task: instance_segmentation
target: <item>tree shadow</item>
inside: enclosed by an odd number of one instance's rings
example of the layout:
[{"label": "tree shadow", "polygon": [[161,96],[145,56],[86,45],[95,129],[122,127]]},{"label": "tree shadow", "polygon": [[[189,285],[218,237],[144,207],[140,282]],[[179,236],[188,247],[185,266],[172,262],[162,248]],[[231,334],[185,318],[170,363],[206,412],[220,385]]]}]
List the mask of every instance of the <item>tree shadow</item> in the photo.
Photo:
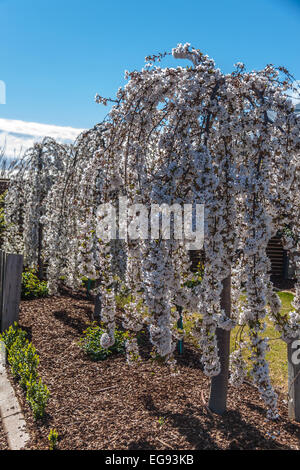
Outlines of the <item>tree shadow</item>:
[{"label": "tree shadow", "polygon": [[188,404],[183,412],[174,413],[169,411],[165,412],[157,408],[153,401],[151,395],[144,395],[142,401],[149,413],[157,418],[165,418],[187,441],[193,449],[198,450],[208,449],[215,450],[225,448],[215,438],[216,432],[223,439],[230,443],[227,447],[227,449],[251,450],[256,449],[268,449],[273,450],[278,449],[287,450],[291,447],[276,442],[263,433],[256,427],[250,423],[245,421],[238,410],[229,410],[222,416],[215,415],[203,406],[198,407],[192,404]]},{"label": "tree shadow", "polygon": [[249,402],[247,402],[247,407],[254,411],[255,411],[261,414],[262,416],[263,414],[265,419],[265,417],[266,411],[264,407],[260,405]]},{"label": "tree shadow", "polygon": [[[179,354],[177,350],[175,351],[174,356],[179,366],[183,367],[196,369],[203,370],[203,366],[201,362],[201,355],[200,351],[193,346],[184,343],[183,354]],[[147,328],[143,328],[137,335],[140,354],[143,360],[149,360],[150,355],[153,350],[153,345],[150,340],[149,332]],[[169,367],[168,364],[164,364],[162,360],[159,364]],[[119,328],[123,330],[122,326]]]},{"label": "tree shadow", "polygon": [[290,422],[288,421],[283,424],[283,427],[288,433],[296,435],[299,439],[300,442],[300,422],[299,424],[295,424],[297,423],[290,421]]},{"label": "tree shadow", "polygon": [[65,325],[71,328],[81,335],[86,328],[87,326],[86,321],[83,320],[79,318],[75,318],[69,315],[67,311],[65,310],[59,310],[61,311],[57,311],[53,312],[54,317]]},{"label": "tree shadow", "polygon": [[185,367],[196,369],[203,370],[203,365],[201,361],[201,351],[192,346],[189,345],[184,343],[183,351],[182,355],[177,352],[175,355],[178,365]]},{"label": "tree shadow", "polygon": [[94,321],[94,316],[92,308],[88,306],[75,305],[74,307],[78,310],[80,310],[87,318],[90,322]]},{"label": "tree shadow", "polygon": [[69,288],[65,286],[61,285],[59,288],[59,291],[61,295],[69,297],[75,300],[86,300],[93,301],[93,299],[91,296],[87,296],[86,290],[82,289],[80,290],[74,291]]},{"label": "tree shadow", "polygon": [[23,326],[22,324],[22,331],[23,329],[26,333],[26,339],[30,342],[32,342],[32,327],[30,326]]},{"label": "tree shadow", "polygon": [[136,441],[131,441],[128,445],[128,450],[144,450],[142,451],[149,450],[153,450],[153,445],[150,444],[147,440],[140,439]]}]

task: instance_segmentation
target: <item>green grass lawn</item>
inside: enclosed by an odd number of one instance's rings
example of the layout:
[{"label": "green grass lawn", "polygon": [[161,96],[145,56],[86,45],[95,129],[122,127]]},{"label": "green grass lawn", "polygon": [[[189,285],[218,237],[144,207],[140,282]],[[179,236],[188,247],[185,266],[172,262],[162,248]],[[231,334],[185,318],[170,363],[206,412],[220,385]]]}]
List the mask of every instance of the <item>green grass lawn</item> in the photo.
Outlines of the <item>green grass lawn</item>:
[{"label": "green grass lawn", "polygon": [[[283,392],[287,392],[288,386],[287,347],[285,342],[280,339],[280,334],[275,329],[271,321],[268,318],[266,321],[267,327],[264,335],[270,338],[270,350],[267,354],[267,360],[269,361],[270,369],[270,375],[274,386],[279,390]],[[288,292],[279,292],[278,294],[282,303],[282,312],[288,312],[291,308],[291,303],[293,299],[293,294]],[[195,340],[190,333],[193,326],[196,315],[183,323],[186,331],[186,340],[192,342],[196,345]],[[231,350],[233,350],[238,329],[237,327],[231,332]],[[247,329],[245,328],[244,332],[246,333]],[[247,359],[246,355],[244,359]]]}]

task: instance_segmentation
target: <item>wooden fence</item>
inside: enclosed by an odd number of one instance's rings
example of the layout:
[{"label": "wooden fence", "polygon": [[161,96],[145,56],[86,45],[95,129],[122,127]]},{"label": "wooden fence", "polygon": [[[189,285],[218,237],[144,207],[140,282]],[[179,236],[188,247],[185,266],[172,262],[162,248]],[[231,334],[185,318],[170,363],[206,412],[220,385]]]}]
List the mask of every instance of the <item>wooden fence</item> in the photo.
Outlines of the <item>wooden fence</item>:
[{"label": "wooden fence", "polygon": [[18,321],[19,315],[19,306],[21,294],[21,284],[23,265],[23,255],[10,254],[0,251],[0,331],[2,332],[7,329],[16,321]]}]

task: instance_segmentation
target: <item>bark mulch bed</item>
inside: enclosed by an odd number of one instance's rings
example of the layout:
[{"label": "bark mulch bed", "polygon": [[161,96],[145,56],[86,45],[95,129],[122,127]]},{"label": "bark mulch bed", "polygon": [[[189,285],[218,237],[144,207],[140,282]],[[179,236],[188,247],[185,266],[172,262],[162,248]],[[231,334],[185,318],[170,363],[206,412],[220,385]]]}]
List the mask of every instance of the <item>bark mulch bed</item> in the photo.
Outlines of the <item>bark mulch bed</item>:
[{"label": "bark mulch bed", "polygon": [[29,447],[33,449],[46,449],[48,445],[47,437],[51,428],[55,428],[59,435],[58,449],[103,449],[108,450],[135,449],[156,450],[169,449],[180,450],[203,449],[300,449],[300,425],[287,419],[287,406],[282,397],[279,401],[280,420],[273,422],[266,420],[266,411],[257,391],[252,385],[246,384],[240,389],[229,388],[228,412],[222,417],[212,414],[206,405],[209,391],[209,381],[202,372],[197,349],[187,345],[184,356],[178,358],[180,373],[173,377],[166,366],[156,364],[146,358],[140,366],[130,369],[123,355],[118,355],[101,362],[93,362],[78,348],[78,341],[91,317],[93,304],[80,295],[64,295],[60,297],[21,302],[20,323],[27,331],[40,356],[40,374],[51,392],[46,417],[36,425],[20,389],[15,386],[22,404],[32,439]]},{"label": "bark mulch bed", "polygon": [[7,450],[9,449],[7,440],[5,432],[2,425],[1,418],[0,416],[0,451],[3,450]]}]

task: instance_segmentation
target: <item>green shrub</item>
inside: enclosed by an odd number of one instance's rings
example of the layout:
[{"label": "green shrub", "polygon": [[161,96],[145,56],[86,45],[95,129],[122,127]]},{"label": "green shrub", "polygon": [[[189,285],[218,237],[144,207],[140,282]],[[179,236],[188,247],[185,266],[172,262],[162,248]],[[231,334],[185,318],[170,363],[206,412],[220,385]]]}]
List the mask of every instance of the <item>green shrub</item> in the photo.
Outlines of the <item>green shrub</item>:
[{"label": "green shrub", "polygon": [[38,377],[38,373],[37,369],[39,364],[39,356],[37,355],[35,347],[31,343],[27,343],[26,347],[24,349],[24,353],[23,360],[20,371],[20,384],[25,390],[28,382],[36,381]]},{"label": "green shrub", "polygon": [[7,330],[1,334],[0,335],[0,340],[2,340],[6,347],[7,351],[9,351],[11,347],[18,337],[25,345],[26,339],[26,332],[19,328],[17,323],[15,321],[14,325],[10,326],[8,330]]},{"label": "green shrub", "polygon": [[48,436],[49,446],[49,450],[55,450],[57,445],[58,437],[58,433],[55,429],[51,429],[49,434]]},{"label": "green shrub", "polygon": [[42,383],[40,378],[39,381],[34,380],[27,382],[26,388],[27,388],[26,398],[33,412],[34,418],[38,419],[43,417],[45,413],[45,410],[50,394],[47,386]]},{"label": "green shrub", "polygon": [[47,282],[43,281],[40,281],[33,271],[28,270],[22,274],[22,284],[21,295],[22,299],[27,300],[38,298],[46,297],[48,295],[48,291]]},{"label": "green shrub", "polygon": [[39,378],[38,373],[39,357],[33,344],[26,340],[26,333],[18,327],[17,322],[7,330],[7,331],[0,335],[0,340],[3,341],[8,352],[8,360],[13,376],[19,381],[21,386],[26,392],[26,400],[28,401],[33,413],[35,419],[41,418],[44,415],[47,402],[50,395],[47,387],[43,384]]},{"label": "green shrub", "polygon": [[25,360],[25,349],[24,344],[21,338],[17,337],[14,343],[13,343],[8,351],[8,362],[11,368],[11,371],[13,375],[17,380],[21,380],[22,367]]},{"label": "green shrub", "polygon": [[115,331],[115,342],[113,346],[107,349],[103,348],[100,343],[101,336],[105,333],[105,330],[103,329],[94,322],[84,332],[84,336],[80,339],[79,344],[82,349],[92,360],[96,361],[103,360],[107,359],[111,354],[124,353],[125,349],[125,345],[126,333],[121,331],[117,329]]}]

